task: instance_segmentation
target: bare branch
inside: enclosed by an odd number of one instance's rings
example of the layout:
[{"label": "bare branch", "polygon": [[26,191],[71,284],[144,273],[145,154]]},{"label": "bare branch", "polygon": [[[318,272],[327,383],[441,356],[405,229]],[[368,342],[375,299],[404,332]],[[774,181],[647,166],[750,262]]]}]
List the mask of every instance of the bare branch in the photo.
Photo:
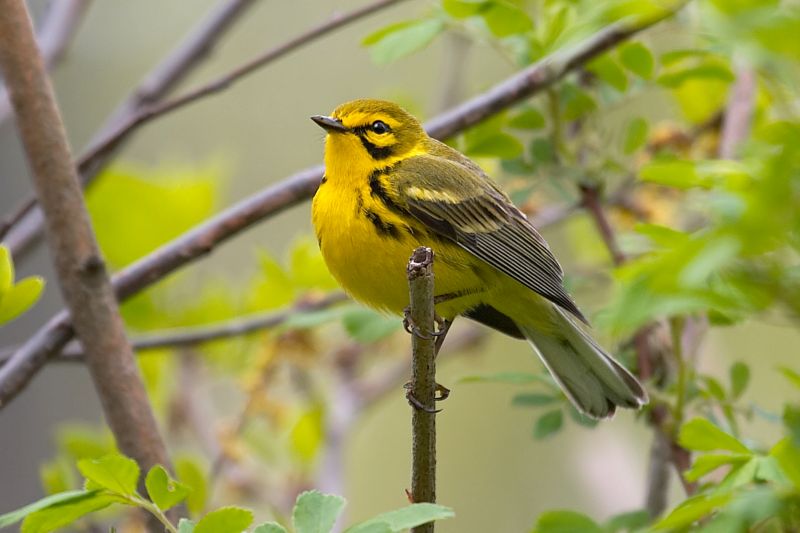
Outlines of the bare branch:
[{"label": "bare branch", "polygon": [[[91,0],[61,0],[56,2],[51,2],[44,20],[37,34],[37,43],[46,68],[50,72],[63,58],[76,33]],[[0,86],[0,126],[11,114],[12,110],[8,92],[4,86]]]},{"label": "bare branch", "polygon": [[[411,493],[414,503],[436,503],[436,412],[435,408],[436,388],[436,340],[433,334],[435,326],[434,319],[434,280],[433,269],[434,253],[430,248],[420,247],[414,251],[408,263],[407,271],[410,294],[410,312],[412,347],[412,377],[408,394],[412,405],[412,484]],[[430,522],[412,529],[412,533],[434,533],[434,523]]]},{"label": "bare branch", "polygon": [[121,450],[147,469],[156,464],[169,465],[166,450],[160,437],[134,357],[127,339],[112,288],[91,227],[53,91],[36,44],[30,19],[23,0],[0,0],[0,63],[11,97],[21,138],[32,170],[32,179],[45,215],[48,242],[52,252],[62,294],[70,311],[74,328],[86,351],[88,367],[110,427]]},{"label": "bare branch", "polygon": [[[218,215],[141,259],[115,276],[113,280],[118,297],[122,301],[181,267],[211,252],[216,246],[259,221],[310,198],[316,190],[324,170],[320,164],[301,171],[236,204]],[[564,63],[573,69],[579,66],[578,58],[585,62],[637,33],[650,27],[658,21],[651,19],[629,25],[614,24],[574,47],[569,53],[561,53],[558,60],[546,58],[446,114],[436,118],[429,123],[428,131],[434,136],[440,138],[454,135],[490,116],[540,91],[565,75],[565,71],[548,67],[553,63]],[[72,335],[67,314],[63,311],[52,319],[19,349],[0,371],[0,407],[6,403],[21,390],[45,362],[62,348]]]},{"label": "bare branch", "polygon": [[719,152],[719,157],[725,159],[733,159],[736,154],[736,148],[748,137],[753,109],[753,102],[756,84],[755,72],[750,68],[739,68],[736,80],[731,90],[723,121]]},{"label": "bare branch", "polygon": [[[236,0],[226,9],[219,10],[193,36],[186,45],[167,58],[122,107],[117,111],[76,163],[84,186],[88,185],[109,161],[117,149],[136,131],[145,124],[203,98],[221,92],[252,72],[329,33],[375,12],[406,0],[381,0],[342,15],[335,15],[329,20],[267,51],[222,76],[169,101],[157,103],[166,93],[207,51],[210,44],[207,38],[219,36],[221,20],[230,21],[221,17],[233,11],[235,3],[240,8],[254,0]],[[41,232],[41,224],[28,224],[28,230],[22,235],[9,235],[8,246],[14,256]],[[14,212],[10,221],[12,225],[35,206],[35,199],[31,198]],[[2,226],[0,226],[0,238],[2,238]]]}]

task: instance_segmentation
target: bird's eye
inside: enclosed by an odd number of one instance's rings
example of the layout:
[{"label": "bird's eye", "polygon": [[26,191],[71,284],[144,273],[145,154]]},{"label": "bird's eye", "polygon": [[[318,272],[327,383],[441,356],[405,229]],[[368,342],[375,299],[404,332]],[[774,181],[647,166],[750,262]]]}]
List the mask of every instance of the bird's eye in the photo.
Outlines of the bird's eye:
[{"label": "bird's eye", "polygon": [[390,128],[387,124],[380,120],[376,120],[371,124],[370,129],[375,133],[380,134],[384,134],[390,132]]}]

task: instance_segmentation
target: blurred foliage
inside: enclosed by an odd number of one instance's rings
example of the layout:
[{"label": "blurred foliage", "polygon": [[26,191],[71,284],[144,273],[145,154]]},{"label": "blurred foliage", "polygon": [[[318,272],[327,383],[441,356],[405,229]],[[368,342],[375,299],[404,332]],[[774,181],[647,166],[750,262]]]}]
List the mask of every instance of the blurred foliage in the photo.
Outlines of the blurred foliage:
[{"label": "blurred foliage", "polygon": [[14,266],[11,255],[5,246],[0,246],[0,326],[13,320],[33,306],[39,298],[44,287],[44,279],[38,276],[27,277],[15,283],[15,277]]},{"label": "blurred foliage", "polygon": [[[549,207],[567,210],[562,234],[578,261],[565,280],[572,291],[610,293],[594,315],[601,332],[619,343],[619,358],[641,374],[636,337],[647,332],[653,357],[647,383],[652,405],[638,419],[646,425],[663,416],[659,430],[694,457],[682,476],[698,490],[660,517],[638,509],[600,521],[575,510],[552,510],[530,518],[534,532],[699,531],[789,531],[800,527],[800,405],[787,399],[778,415],[747,396],[753,374],[777,374],[774,370],[726,360],[719,376],[699,371],[689,337],[745,321],[767,319],[796,327],[800,324],[800,129],[797,89],[800,85],[800,5],[788,0],[695,0],[662,29],[645,32],[603,54],[538,95],[447,141],[481,163],[529,214],[546,214]],[[184,500],[190,517],[179,524],[178,531],[240,531],[251,526],[254,514],[230,503],[247,503],[275,520],[252,529],[259,533],[329,531],[345,505],[341,497],[304,490],[320,482],[328,459],[341,445],[341,437],[381,395],[381,384],[391,381],[408,348],[399,320],[351,303],[304,310],[336,288],[312,239],[300,235],[281,258],[260,251],[239,260],[247,267],[227,276],[192,272],[175,275],[122,306],[127,325],[136,333],[207,324],[226,324],[266,311],[285,314],[282,324],[233,338],[139,355],[148,389],[175,453],[175,480],[161,468],[147,473],[149,500],[136,493],[139,470],[116,452],[107,432],[72,426],[59,430],[57,455],[40,469],[48,498],[0,518],[0,525],[23,521],[23,531],[47,531],[102,508],[136,506],[156,515]],[[369,34],[362,42],[375,63],[383,66],[425,49],[444,35],[455,32],[485,46],[516,70],[566,49],[596,30],[633,17],[659,17],[678,4],[659,0],[443,0]],[[112,266],[119,269],[203,221],[220,205],[224,172],[212,166],[149,169],[124,165],[111,168],[89,195],[89,206],[103,250]],[[548,375],[525,371],[465,377],[460,383],[502,383],[515,389],[511,404],[532,413],[530,434],[537,439],[556,439],[569,423],[590,429],[598,423],[579,414]],[[742,74],[754,75],[750,126],[733,160],[719,157],[724,117]],[[352,533],[399,531],[421,521],[452,516],[447,508],[415,505],[351,527]],[[615,268],[594,219],[584,211],[586,191],[597,192],[626,260]],[[746,423],[757,416],[782,429],[785,435],[775,443],[747,434]],[[14,285],[7,254],[0,247],[0,314]],[[777,371],[800,390],[800,373],[793,367]],[[40,289],[28,289],[21,310],[34,301]],[[322,526],[310,529],[310,515]]]}]

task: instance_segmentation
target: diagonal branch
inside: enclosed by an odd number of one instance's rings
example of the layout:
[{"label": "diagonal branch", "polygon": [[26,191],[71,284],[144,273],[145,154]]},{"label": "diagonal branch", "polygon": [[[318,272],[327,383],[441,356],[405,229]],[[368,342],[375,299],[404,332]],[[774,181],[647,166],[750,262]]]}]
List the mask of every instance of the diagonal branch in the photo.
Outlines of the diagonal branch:
[{"label": "diagonal branch", "polygon": [[[37,34],[38,46],[47,70],[52,70],[63,58],[69,46],[76,34],[79,26],[89,6],[90,0],[61,0],[57,2],[51,2],[44,20]],[[12,113],[11,103],[8,92],[4,86],[0,86],[0,126]]]},{"label": "diagonal branch", "polygon": [[[251,73],[303,46],[348,24],[404,0],[380,0],[342,15],[337,15],[285,42],[267,50],[258,56],[218,78],[163,103],[158,103],[166,94],[207,52],[212,43],[243,8],[251,4],[254,0],[234,0],[214,12],[204,24],[191,36],[186,45],[178,49],[161,64],[114,114],[76,163],[84,186],[89,185],[124,142],[143,125],[208,96],[221,92]],[[41,219],[33,214],[36,200],[31,198],[21,204],[0,228],[0,238],[12,227],[20,223],[20,230],[9,234],[8,246],[15,258],[23,250],[28,248],[41,232]]]},{"label": "diagonal branch", "polygon": [[85,349],[88,366],[108,423],[121,450],[135,459],[146,470],[156,464],[169,465],[166,450],[159,434],[135,360],[126,336],[115,296],[92,229],[51,85],[37,48],[30,19],[24,0],[0,0],[0,65],[10,92],[20,134],[32,172],[32,179],[45,216],[48,243],[52,253],[61,291],[71,314],[74,328]]},{"label": "diagonal branch", "polygon": [[[118,297],[122,301],[181,267],[209,253],[218,245],[259,221],[310,198],[315,192],[323,173],[324,168],[320,165],[303,170],[231,207],[218,215],[141,259],[116,275],[113,280]],[[451,136],[533,95],[556,82],[572,70],[667,17],[669,12],[658,18],[616,24],[604,29],[566,52],[555,54],[525,69],[481,95],[475,97],[455,109],[436,118],[429,123],[428,130],[431,135],[441,138]],[[62,311],[54,317],[19,349],[0,370],[0,406],[4,405],[20,392],[47,360],[59,352],[73,335],[67,313]],[[679,2],[675,9],[679,9],[686,2]]]}]

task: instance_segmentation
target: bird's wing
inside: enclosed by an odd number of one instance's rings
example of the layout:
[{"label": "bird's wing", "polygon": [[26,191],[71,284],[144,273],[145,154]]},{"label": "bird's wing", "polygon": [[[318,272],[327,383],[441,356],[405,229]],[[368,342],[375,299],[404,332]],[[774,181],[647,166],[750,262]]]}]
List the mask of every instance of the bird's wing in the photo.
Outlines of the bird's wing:
[{"label": "bird's wing", "polygon": [[392,187],[400,203],[416,218],[438,235],[451,241],[586,322],[582,314],[563,287],[563,271],[544,240],[526,218],[483,172],[437,156],[420,155],[403,160],[391,170]]}]

